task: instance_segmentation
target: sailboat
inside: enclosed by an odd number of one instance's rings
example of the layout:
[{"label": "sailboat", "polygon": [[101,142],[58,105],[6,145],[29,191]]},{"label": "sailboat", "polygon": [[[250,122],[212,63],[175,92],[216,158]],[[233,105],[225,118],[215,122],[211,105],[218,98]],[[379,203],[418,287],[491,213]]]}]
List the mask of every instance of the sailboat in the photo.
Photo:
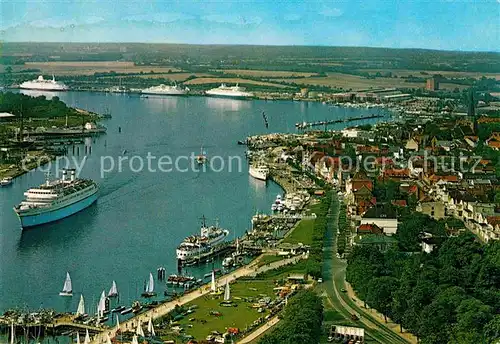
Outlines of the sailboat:
[{"label": "sailboat", "polygon": [[143,331],[141,322],[139,319],[138,322],[136,332],[137,336],[144,337],[145,337],[144,331]]},{"label": "sailboat", "polygon": [[152,337],[156,336],[152,320],[152,318],[150,318],[148,324],[148,331],[151,337]]},{"label": "sailboat", "polygon": [[84,340],[84,344],[90,344],[90,338],[89,333],[87,328],[86,330],[86,335]]},{"label": "sailboat", "polygon": [[132,339],[132,340],[131,344],[138,344],[138,342],[137,335],[134,335]]},{"label": "sailboat", "polygon": [[106,344],[112,344],[111,340],[109,336],[110,335],[106,333]]},{"label": "sailboat", "polygon": [[116,315],[116,331],[119,331],[120,330],[120,326],[119,319],[118,315]]},{"label": "sailboat", "polygon": [[112,286],[110,290],[109,289],[108,297],[116,297],[118,296],[118,292],[117,288],[116,283],[114,280],[112,283]]},{"label": "sailboat", "polygon": [[215,274],[215,270],[212,270],[211,279],[211,290],[212,292],[216,292],[216,287]]},{"label": "sailboat", "polygon": [[99,317],[103,317],[106,310],[106,298],[105,291],[103,290],[99,301],[97,310],[97,314]]},{"label": "sailboat", "polygon": [[204,164],[207,160],[206,151],[203,150],[203,145],[200,150],[200,156],[199,154],[196,158],[198,164],[200,165]]},{"label": "sailboat", "polygon": [[11,337],[10,344],[14,344],[15,338],[14,325],[15,324],[11,323]]},{"label": "sailboat", "polygon": [[80,344],[80,338],[79,333],[77,330],[77,334],[76,343],[79,344]]},{"label": "sailboat", "polygon": [[85,315],[85,305],[83,295],[81,295],[80,299],[76,313],[77,316],[81,316]]},{"label": "sailboat", "polygon": [[152,297],[156,295],[156,294],[154,291],[154,281],[152,273],[150,273],[149,276],[149,281],[146,286],[144,291],[142,294],[143,297]]},{"label": "sailboat", "polygon": [[72,285],[71,278],[69,272],[67,272],[66,278],[64,283],[63,290],[58,294],[61,296],[72,296]]},{"label": "sailboat", "polygon": [[224,301],[229,301],[230,299],[230,290],[229,281],[226,281],[225,291],[224,296]]}]

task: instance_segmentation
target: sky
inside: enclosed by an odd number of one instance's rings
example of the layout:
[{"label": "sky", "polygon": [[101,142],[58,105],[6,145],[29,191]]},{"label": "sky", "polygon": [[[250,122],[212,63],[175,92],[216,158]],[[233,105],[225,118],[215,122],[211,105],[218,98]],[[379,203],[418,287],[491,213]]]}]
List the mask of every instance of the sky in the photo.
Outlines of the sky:
[{"label": "sky", "polygon": [[250,0],[74,0],[0,0],[0,41],[79,42],[136,42],[159,43],[292,45],[360,46],[475,51],[500,51],[500,0],[346,0],[340,1]]}]

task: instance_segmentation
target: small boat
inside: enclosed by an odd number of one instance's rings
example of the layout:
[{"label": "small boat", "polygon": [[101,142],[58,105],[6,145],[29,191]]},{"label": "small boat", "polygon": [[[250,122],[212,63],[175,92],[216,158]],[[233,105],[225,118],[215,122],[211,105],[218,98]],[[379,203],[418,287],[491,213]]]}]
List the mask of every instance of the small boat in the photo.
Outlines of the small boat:
[{"label": "small boat", "polygon": [[273,203],[271,206],[271,210],[274,211],[278,210],[277,209],[277,205]]},{"label": "small boat", "polygon": [[222,266],[225,267],[230,267],[234,265],[234,261],[233,257],[226,257],[222,262]]},{"label": "small boat", "polygon": [[156,296],[156,293],[154,291],[154,281],[152,273],[150,273],[149,276],[149,282],[148,282],[144,291],[141,295],[143,297],[147,298],[151,297]]},{"label": "small boat", "polygon": [[203,149],[203,147],[201,147],[201,149],[200,156],[199,154],[196,158],[198,164],[200,165],[205,164],[208,159],[207,158],[206,153]]},{"label": "small boat", "polygon": [[121,315],[125,315],[132,312],[133,310],[131,307],[129,308],[127,308],[121,311],[120,313]]},{"label": "small boat", "polygon": [[7,186],[12,184],[12,179],[11,177],[7,177],[0,180],[0,186]]},{"label": "small boat", "polygon": [[118,306],[111,310],[112,313],[120,312],[125,309],[127,308],[124,306]]},{"label": "small boat", "polygon": [[80,298],[80,299],[76,313],[77,316],[81,316],[81,317],[85,316],[85,307],[84,298],[82,294]]},{"label": "small boat", "polygon": [[108,297],[116,297],[118,296],[118,292],[117,287],[115,281],[113,281],[112,284],[112,286],[110,290],[109,289]]},{"label": "small boat", "polygon": [[66,278],[64,283],[63,290],[58,294],[61,296],[72,296],[72,283],[71,278],[69,272],[67,272]]}]

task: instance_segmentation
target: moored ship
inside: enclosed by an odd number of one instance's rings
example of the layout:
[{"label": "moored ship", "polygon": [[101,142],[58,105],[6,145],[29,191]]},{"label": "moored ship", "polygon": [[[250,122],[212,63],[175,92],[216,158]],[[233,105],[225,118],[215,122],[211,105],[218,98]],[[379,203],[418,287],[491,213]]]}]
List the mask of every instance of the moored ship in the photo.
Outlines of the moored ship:
[{"label": "moored ship", "polygon": [[202,217],[203,221],[200,233],[200,235],[193,235],[186,238],[184,240],[178,247],[176,251],[177,260],[185,261],[197,257],[210,251],[215,246],[223,242],[229,233],[228,230],[220,228],[218,225],[207,227],[205,217]]},{"label": "moored ship", "polygon": [[244,87],[240,87],[237,83],[236,86],[226,86],[225,84],[221,84],[218,88],[214,88],[209,90],[204,93],[209,96],[231,98],[242,99],[254,97],[254,94],[250,92],[246,92]]},{"label": "moored ship", "polygon": [[54,76],[50,79],[44,79],[41,74],[37,79],[30,81],[23,82],[18,86],[22,89],[34,90],[51,91],[66,91],[70,88],[63,83],[56,81]]},{"label": "moored ship", "polygon": [[[46,183],[34,188],[30,189],[24,193],[26,199],[14,208],[20,220],[22,228],[31,227],[48,223],[70,216],[86,208],[95,202],[97,198],[98,186],[93,180],[76,178],[75,170],[70,170],[63,170],[62,178],[57,180],[51,181],[47,178]],[[68,180],[67,171],[72,172]]]},{"label": "moored ship", "polygon": [[249,167],[249,174],[254,178],[261,180],[267,180],[269,173],[269,169],[267,166],[263,165],[257,165],[251,164]]},{"label": "moored ship", "polygon": [[153,86],[142,90],[141,93],[144,94],[163,95],[167,95],[180,96],[187,95],[189,91],[189,88],[183,88],[180,86],[176,84],[174,86],[170,86],[162,84],[158,86]]}]

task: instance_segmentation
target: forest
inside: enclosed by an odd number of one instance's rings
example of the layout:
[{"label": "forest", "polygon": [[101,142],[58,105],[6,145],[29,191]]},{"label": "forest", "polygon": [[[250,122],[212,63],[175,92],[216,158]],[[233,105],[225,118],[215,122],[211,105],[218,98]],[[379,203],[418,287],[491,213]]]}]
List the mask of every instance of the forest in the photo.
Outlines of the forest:
[{"label": "forest", "polygon": [[47,100],[45,96],[33,97],[17,93],[8,92],[4,93],[0,93],[0,112],[5,112],[10,113],[18,117],[22,113],[23,117],[28,118],[52,118],[70,116],[79,114],[75,110],[69,107],[57,97]]},{"label": "forest", "polygon": [[431,232],[442,232],[443,224],[424,216],[403,218],[402,225],[398,230],[398,238],[403,245],[385,252],[366,247],[356,247],[348,258],[347,278],[358,294],[368,306],[374,308],[397,323],[406,330],[416,335],[422,344],[460,343],[458,344],[491,343],[500,337],[500,242],[494,242],[483,246],[472,234],[468,233],[446,239],[440,247],[429,254],[407,251],[405,245],[413,248],[419,232],[423,228]]},{"label": "forest", "polygon": [[259,342],[259,344],[287,344],[318,343],[322,333],[323,309],[322,299],[313,291],[309,290],[302,290],[297,295],[290,299],[282,317],[282,320],[277,327],[270,334],[265,334]]}]

